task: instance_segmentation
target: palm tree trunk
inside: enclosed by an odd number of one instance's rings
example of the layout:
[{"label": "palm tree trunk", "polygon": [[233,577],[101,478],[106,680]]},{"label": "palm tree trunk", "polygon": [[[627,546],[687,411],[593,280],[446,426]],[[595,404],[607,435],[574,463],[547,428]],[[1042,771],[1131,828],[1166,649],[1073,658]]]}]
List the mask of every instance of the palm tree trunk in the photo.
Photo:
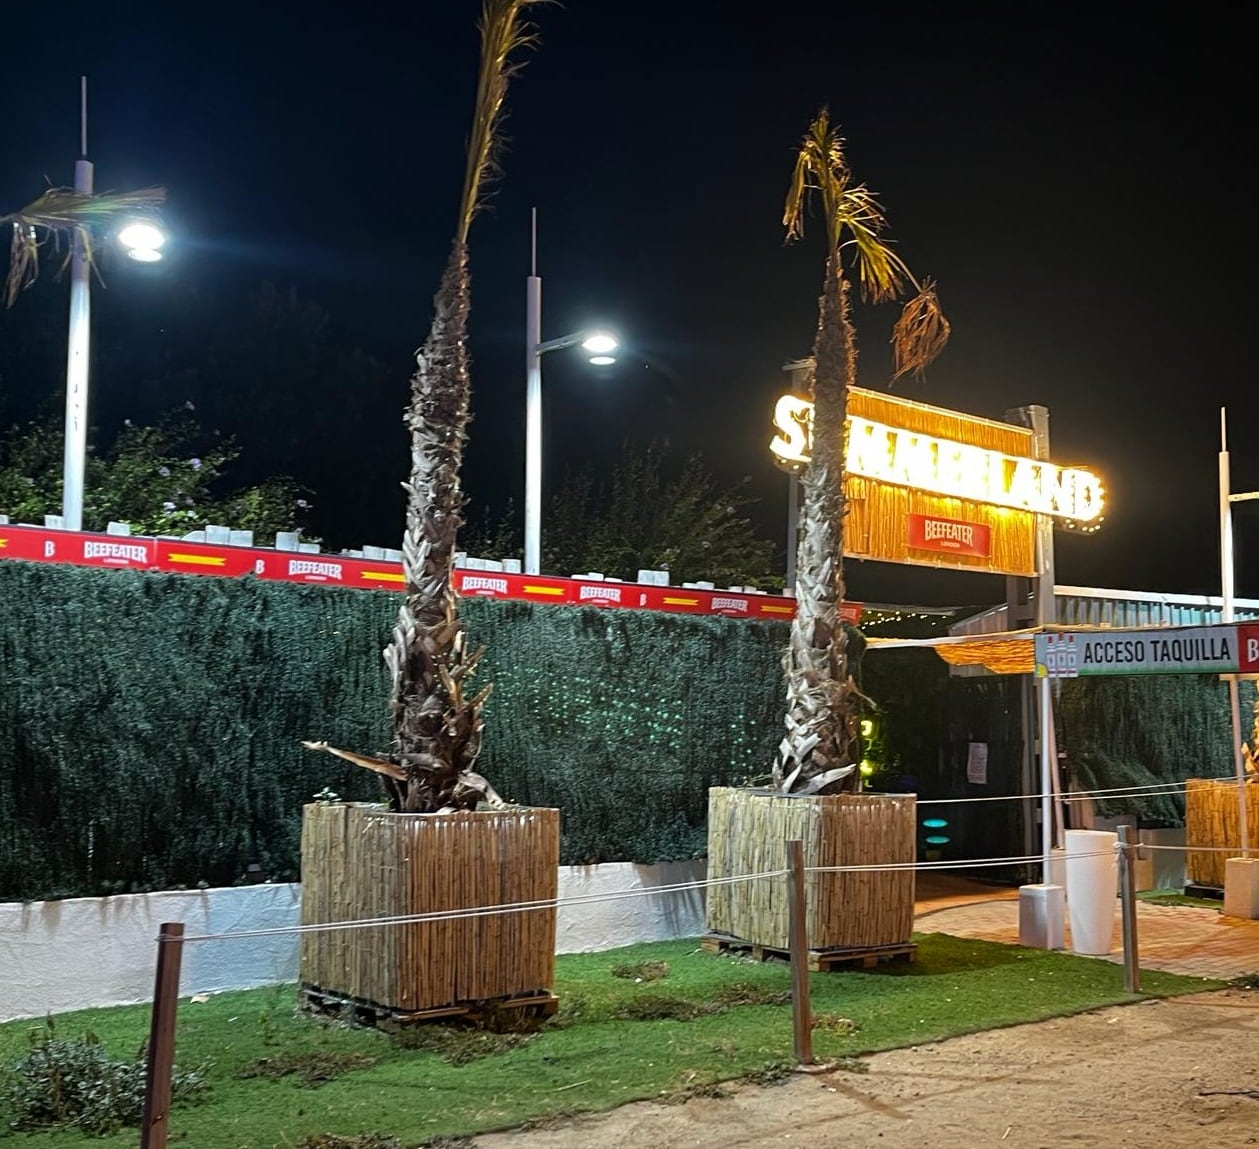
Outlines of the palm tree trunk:
[{"label": "palm tree trunk", "polygon": [[412,444],[403,553],[405,595],[385,658],[392,673],[390,707],[393,719],[395,759],[407,775],[394,797],[405,812],[474,807],[482,791],[470,771],[480,751],[484,694],[469,699],[465,690],[481,651],[470,651],[456,609],[453,570],[457,531],[462,522],[461,462],[469,416],[470,388],[466,339],[471,294],[466,244],[456,240],[434,302],[435,315],[411,381],[411,403],[406,416]]},{"label": "palm tree trunk", "polygon": [[857,747],[856,692],[848,669],[847,638],[839,617],[844,594],[842,559],[845,505],[843,491],[848,387],[855,381],[857,348],[850,313],[849,287],[836,251],[828,260],[814,351],[812,457],[803,474],[802,528],[797,561],[796,612],[784,664],[788,697],[785,733],[774,766],[774,785],[784,791],[816,792],[856,788],[858,780],[854,760]]}]

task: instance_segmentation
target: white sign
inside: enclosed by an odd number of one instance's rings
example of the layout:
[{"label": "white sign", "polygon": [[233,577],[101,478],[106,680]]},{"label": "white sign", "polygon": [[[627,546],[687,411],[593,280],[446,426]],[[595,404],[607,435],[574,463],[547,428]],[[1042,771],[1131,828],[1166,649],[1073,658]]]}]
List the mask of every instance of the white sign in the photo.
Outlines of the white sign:
[{"label": "white sign", "polygon": [[[890,426],[858,416],[848,416],[846,473],[928,492],[1083,522],[1099,519],[1105,506],[1103,484],[1098,476],[1082,468],[1061,467],[1049,462],[1006,455],[997,451]],[[776,404],[774,422],[780,433],[770,444],[771,452],[788,462],[807,463],[811,457],[813,404],[808,400],[786,394]]]},{"label": "white sign", "polygon": [[987,767],[989,747],[987,743],[979,742],[972,742],[968,744],[967,766],[967,783],[986,785],[988,781]]},{"label": "white sign", "polygon": [[1069,634],[1044,634],[1035,636],[1036,673],[1038,677],[1068,677],[1137,674],[1212,673],[1228,674],[1253,671],[1259,650],[1259,632],[1254,625],[1220,626],[1161,629],[1102,630]]}]

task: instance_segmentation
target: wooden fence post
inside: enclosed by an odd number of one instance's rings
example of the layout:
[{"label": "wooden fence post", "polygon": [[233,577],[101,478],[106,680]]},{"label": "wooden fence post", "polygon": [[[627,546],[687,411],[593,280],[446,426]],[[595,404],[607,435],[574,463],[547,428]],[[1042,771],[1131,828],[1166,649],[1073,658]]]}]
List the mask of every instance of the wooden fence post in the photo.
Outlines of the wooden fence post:
[{"label": "wooden fence post", "polygon": [[787,841],[787,860],[789,872],[789,923],[794,1051],[797,1064],[804,1066],[813,1064],[811,1008],[809,994],[809,959],[803,843],[799,838]]},{"label": "wooden fence post", "polygon": [[162,923],[159,933],[153,1005],[147,1056],[146,1083],[140,1142],[141,1149],[166,1149],[169,1129],[169,1111],[171,1102],[176,1020],[184,930],[184,923]]}]

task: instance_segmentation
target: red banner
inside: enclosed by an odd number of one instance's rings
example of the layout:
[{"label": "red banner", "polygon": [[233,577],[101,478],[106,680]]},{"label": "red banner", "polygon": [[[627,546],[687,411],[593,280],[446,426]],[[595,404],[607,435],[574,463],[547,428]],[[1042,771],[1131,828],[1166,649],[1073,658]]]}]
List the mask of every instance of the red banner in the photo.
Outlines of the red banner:
[{"label": "red banner", "polygon": [[908,545],[911,549],[926,550],[984,558],[991,557],[991,531],[988,525],[911,513],[907,515]]},{"label": "red banner", "polygon": [[[0,525],[0,558],[120,568],[148,569],[171,573],[233,577],[251,576],[268,580],[400,591],[405,580],[399,564],[317,552],[298,552],[129,536],[102,535]],[[462,568],[455,570],[455,589],[461,595],[587,606],[629,608],[766,620],[789,620],[795,613],[794,599],[770,595],[600,580],[572,579]],[[840,612],[845,621],[857,626],[862,618],[862,603],[844,603]]]}]

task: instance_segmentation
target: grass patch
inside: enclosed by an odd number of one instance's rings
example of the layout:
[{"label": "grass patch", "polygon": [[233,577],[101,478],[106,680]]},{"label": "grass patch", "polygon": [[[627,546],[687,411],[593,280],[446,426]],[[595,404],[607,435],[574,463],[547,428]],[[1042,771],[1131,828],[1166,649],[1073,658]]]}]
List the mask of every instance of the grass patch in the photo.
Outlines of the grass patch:
[{"label": "grass patch", "polygon": [[616,1010],[613,1015],[617,1019],[636,1021],[658,1021],[665,1020],[688,1021],[722,1011],[726,1007],[715,1001],[696,1001],[666,994],[652,993],[627,1002]]},{"label": "grass patch", "polygon": [[456,1027],[432,1025],[409,1025],[392,1033],[392,1040],[395,1047],[402,1050],[434,1052],[451,1065],[462,1066],[483,1058],[503,1055],[529,1043],[537,1034],[519,1031],[503,1032],[470,1026]]},{"label": "grass patch", "polygon": [[300,1085],[306,1088],[317,1088],[349,1072],[373,1068],[377,1059],[361,1052],[307,1051],[258,1058],[239,1072],[240,1079],[261,1078],[276,1080],[291,1076],[298,1077]]},{"label": "grass patch", "polygon": [[[179,1064],[206,1067],[207,1095],[197,1105],[176,1105],[171,1118],[172,1142],[204,1149],[385,1149],[393,1142],[402,1149],[531,1121],[535,1127],[569,1114],[609,1109],[629,1101],[679,1095],[708,1096],[722,1081],[783,1079],[791,1067],[790,972],[784,964],[755,964],[698,950],[691,941],[635,946],[610,953],[560,956],[555,980],[563,1014],[532,1034],[494,1034],[470,1029],[407,1049],[394,1035],[331,1024],[296,1011],[294,987],[219,994],[202,1003],[181,1002],[177,1038]],[[1136,1000],[1122,991],[1122,969],[1106,961],[932,934],[920,936],[918,961],[911,965],[809,975],[814,1016],[848,1019],[857,1027],[821,1025],[813,1033],[817,1058],[828,1061]],[[124,1007],[62,1016],[59,1033],[94,1032],[110,1057],[131,1057],[148,1033],[148,1007]],[[11,1149],[135,1149],[134,1129],[90,1140],[80,1131],[17,1132],[0,1143]],[[314,1089],[295,1088],[295,1076],[240,1075],[263,1060],[286,1065],[336,1065],[343,1071]],[[1218,983],[1143,970],[1144,996],[1163,996],[1218,987]],[[0,1067],[9,1067],[28,1051],[27,1033],[42,1023],[16,1022],[0,1026]],[[611,976],[613,966],[667,963],[668,981],[642,982]],[[451,1058],[451,1040],[493,1045],[493,1056]],[[8,1126],[12,1114],[0,1112],[0,1129]]]},{"label": "grass patch", "polygon": [[1222,908],[1222,900],[1186,895],[1179,891],[1171,889],[1163,889],[1138,892],[1137,896],[1138,900],[1154,905],[1173,906],[1187,906],[1201,908],[1208,908],[1220,912]]},{"label": "grass patch", "polygon": [[666,961],[650,960],[633,963],[620,963],[613,965],[610,971],[613,977],[640,982],[659,980],[668,977],[669,967]]}]

